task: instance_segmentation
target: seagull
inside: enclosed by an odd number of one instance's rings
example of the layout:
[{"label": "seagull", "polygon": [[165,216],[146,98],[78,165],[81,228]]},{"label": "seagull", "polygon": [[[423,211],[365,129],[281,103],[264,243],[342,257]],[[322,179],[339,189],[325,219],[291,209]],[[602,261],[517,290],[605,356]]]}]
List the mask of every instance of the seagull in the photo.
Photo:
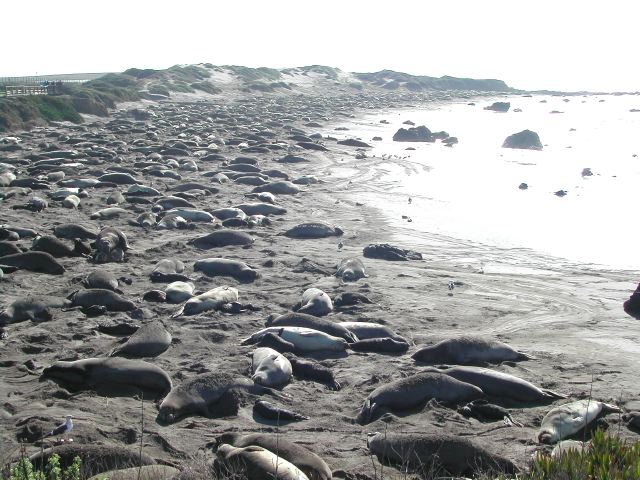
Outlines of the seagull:
[{"label": "seagull", "polygon": [[[58,426],[42,438],[54,436],[59,437],[63,435],[67,435],[73,428],[73,420],[72,422],[73,415],[66,415],[65,422]],[[69,442],[73,442],[73,439],[68,439]],[[64,442],[64,438],[62,441]]]},{"label": "seagull", "polygon": [[452,295],[455,285],[453,281],[449,281],[448,284],[449,295]]},{"label": "seagull", "polygon": [[338,250],[341,250],[342,249],[344,245],[342,241],[340,241],[337,246],[338,246]]}]

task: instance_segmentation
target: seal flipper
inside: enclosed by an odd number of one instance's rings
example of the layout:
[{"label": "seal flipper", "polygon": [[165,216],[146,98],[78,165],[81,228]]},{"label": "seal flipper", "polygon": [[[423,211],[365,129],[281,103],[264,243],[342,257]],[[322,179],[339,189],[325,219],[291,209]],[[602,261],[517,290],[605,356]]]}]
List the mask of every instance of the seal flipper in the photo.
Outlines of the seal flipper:
[{"label": "seal flipper", "polygon": [[526,360],[536,360],[536,358],[523,352],[519,352],[518,350],[517,354],[518,354],[516,359],[525,361]]},{"label": "seal flipper", "polygon": [[562,394],[559,393],[549,389],[541,389],[544,395],[544,398],[549,399],[564,399],[568,398],[568,395]]}]

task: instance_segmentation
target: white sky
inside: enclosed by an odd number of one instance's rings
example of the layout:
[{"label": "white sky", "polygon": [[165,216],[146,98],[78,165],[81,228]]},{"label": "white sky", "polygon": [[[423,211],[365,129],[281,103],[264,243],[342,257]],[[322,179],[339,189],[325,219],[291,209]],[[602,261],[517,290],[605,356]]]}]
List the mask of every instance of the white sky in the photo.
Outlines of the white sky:
[{"label": "white sky", "polygon": [[0,11],[0,76],[117,71],[129,68],[165,68],[172,65],[205,62],[251,66],[286,67],[319,64],[338,67],[346,71],[369,72],[386,68],[414,74],[504,79],[512,87],[529,89],[640,91],[639,32],[640,2],[636,0],[598,2],[591,0],[368,0],[219,0],[150,1],[146,0],[35,0],[3,2]]}]

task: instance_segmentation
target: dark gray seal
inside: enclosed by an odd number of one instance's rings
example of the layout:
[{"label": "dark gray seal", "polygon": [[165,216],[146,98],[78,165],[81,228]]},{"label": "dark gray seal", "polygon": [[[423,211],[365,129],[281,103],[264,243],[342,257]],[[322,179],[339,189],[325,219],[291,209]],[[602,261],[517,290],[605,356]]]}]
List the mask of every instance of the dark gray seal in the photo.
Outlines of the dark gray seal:
[{"label": "dark gray seal", "polygon": [[263,400],[259,400],[255,402],[253,409],[254,414],[266,419],[279,422],[292,421],[300,421],[307,420],[310,418],[296,412],[277,406],[269,402]]},{"label": "dark gray seal", "polygon": [[417,252],[397,247],[387,244],[371,244],[363,249],[363,255],[367,258],[381,259],[391,261],[398,261],[419,260],[423,259],[422,254]]},{"label": "dark gray seal", "polygon": [[381,462],[390,463],[421,472],[435,472],[436,476],[447,475],[472,475],[482,472],[515,474],[520,470],[509,460],[493,453],[465,438],[448,434],[408,433],[409,434],[385,432],[375,434],[368,439],[368,446],[372,454],[376,455]]},{"label": "dark gray seal", "polygon": [[290,238],[307,239],[313,239],[324,238],[334,236],[340,236],[344,234],[343,230],[338,227],[332,227],[323,223],[303,223],[291,228],[284,233],[284,235]]},{"label": "dark gray seal", "polygon": [[171,390],[172,386],[171,380],[167,373],[158,366],[139,360],[133,360],[116,357],[92,358],[74,361],[58,361],[43,370],[42,377],[53,380],[67,388],[75,390],[92,390],[109,392],[113,394],[126,393],[134,395],[140,392],[149,393],[157,398],[165,395]]},{"label": "dark gray seal", "polygon": [[118,293],[122,293],[119,289],[119,281],[113,273],[100,269],[96,269],[85,278],[83,282],[86,288],[93,289],[107,289]]},{"label": "dark gray seal", "polygon": [[187,243],[201,249],[209,249],[213,248],[238,245],[239,246],[251,245],[255,240],[248,234],[244,232],[227,229],[220,229],[206,235],[189,240]]},{"label": "dark gray seal", "polygon": [[226,276],[234,278],[239,281],[244,282],[251,282],[258,278],[258,272],[242,261],[222,258],[204,258],[196,261],[193,267],[194,271],[200,271],[209,276]]},{"label": "dark gray seal", "polygon": [[255,215],[262,215],[266,216],[271,215],[283,215],[287,213],[287,209],[268,203],[247,203],[241,204],[234,207],[242,210],[245,214],[250,216]]},{"label": "dark gray seal", "polygon": [[57,258],[68,257],[77,257],[85,255],[78,250],[78,243],[74,244],[74,248],[70,247],[55,236],[48,235],[38,236],[33,241],[31,249],[33,251],[40,251],[48,253]]},{"label": "dark gray seal", "polygon": [[69,223],[56,226],[53,230],[54,235],[59,238],[72,240],[77,239],[85,240],[90,239],[97,239],[98,233],[88,228],[78,224]]},{"label": "dark gray seal", "polygon": [[292,463],[307,475],[310,480],[331,480],[332,476],[331,470],[325,462],[317,455],[306,448],[291,441],[281,435],[272,434],[258,433],[244,435],[240,433],[225,433],[216,439],[218,445],[226,443],[238,447],[244,447],[254,445],[261,447],[273,452],[277,452],[283,458]]},{"label": "dark gray seal", "polygon": [[316,361],[311,359],[306,359],[298,357],[292,353],[282,353],[290,362],[292,366],[294,376],[299,378],[312,380],[323,383],[326,383],[329,388],[333,390],[340,390],[341,386],[339,382],[336,379],[332,370]]},{"label": "dark gray seal", "polygon": [[52,308],[61,308],[69,306],[71,303],[69,300],[52,296],[43,296],[41,297],[28,297],[17,299],[0,312],[0,325],[5,325],[29,320],[37,322],[50,321],[53,317],[51,311]]},{"label": "dark gray seal", "polygon": [[303,327],[317,330],[336,337],[341,338],[351,343],[359,340],[356,336],[346,328],[338,324],[331,321],[303,313],[290,313],[278,316],[272,315],[268,317],[265,323],[266,327],[277,327],[282,326]]},{"label": "dark gray seal", "polygon": [[287,181],[275,181],[277,182],[272,182],[265,185],[255,187],[255,188],[251,191],[255,193],[266,192],[272,193],[278,195],[293,195],[298,193],[301,191],[299,187],[291,182]]},{"label": "dark gray seal", "polygon": [[45,252],[36,252],[30,251],[28,252],[13,254],[0,257],[0,265],[4,265],[16,267],[20,269],[26,270],[38,273],[43,273],[57,275],[61,275],[65,272],[65,268],[51,255]]},{"label": "dark gray seal", "polygon": [[367,398],[357,417],[356,421],[363,425],[370,423],[373,419],[380,407],[384,407],[396,410],[404,410],[413,408],[433,398],[446,403],[454,403],[467,402],[484,396],[483,390],[475,386],[446,375],[435,372],[422,372],[389,383],[376,388]]},{"label": "dark gray seal", "polygon": [[113,291],[105,289],[86,289],[74,292],[67,297],[71,301],[73,306],[88,308],[95,306],[103,306],[110,311],[130,311],[137,308],[133,302],[123,297],[119,294]]},{"label": "dark gray seal", "polygon": [[417,361],[434,364],[450,364],[461,365],[476,364],[485,362],[498,363],[505,361],[529,360],[533,357],[516,350],[508,344],[496,340],[475,336],[461,336],[455,338],[447,339],[430,346],[422,347],[411,356]]},{"label": "dark gray seal", "polygon": [[499,398],[506,398],[521,402],[546,402],[558,399],[566,398],[566,396],[550,390],[540,388],[521,378],[505,373],[485,368],[466,366],[458,366],[449,368],[439,369],[429,368],[429,371],[442,373],[466,383],[474,385],[481,389],[484,393],[492,397]]},{"label": "dark gray seal", "polygon": [[130,358],[155,357],[167,350],[171,344],[172,338],[170,334],[160,321],[154,321],[141,327],[123,344],[117,347],[111,352],[110,356],[118,356]]},{"label": "dark gray seal", "polygon": [[407,351],[409,347],[409,344],[403,341],[398,341],[392,338],[370,338],[372,339],[359,340],[356,342],[349,344],[349,348],[354,351],[365,352],[396,353],[403,353]]}]

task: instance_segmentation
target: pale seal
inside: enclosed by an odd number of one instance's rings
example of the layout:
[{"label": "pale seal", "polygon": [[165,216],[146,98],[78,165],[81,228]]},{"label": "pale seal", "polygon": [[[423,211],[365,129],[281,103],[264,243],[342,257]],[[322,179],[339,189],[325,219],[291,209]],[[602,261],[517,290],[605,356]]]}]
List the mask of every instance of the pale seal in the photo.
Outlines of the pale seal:
[{"label": "pale seal", "polygon": [[310,418],[296,412],[277,406],[264,400],[257,400],[254,404],[253,410],[254,416],[256,415],[260,417],[278,422],[299,421],[307,420]]},{"label": "pale seal", "polygon": [[195,285],[191,282],[176,281],[171,283],[165,288],[166,300],[170,303],[181,303],[186,301],[193,297],[195,289]]},{"label": "pale seal", "polygon": [[295,312],[297,313],[290,313],[278,316],[272,315],[268,317],[265,323],[266,327],[302,327],[320,331],[332,336],[341,338],[348,342],[354,342],[359,339],[354,334],[344,327],[337,323],[321,318],[303,313]]},{"label": "pale seal", "polygon": [[366,399],[355,421],[363,425],[371,422],[380,407],[390,408],[396,410],[404,410],[416,407],[422,403],[433,398],[446,403],[454,403],[467,402],[484,396],[483,391],[475,386],[458,380],[447,375],[431,372],[422,372],[389,383],[376,388]]},{"label": "pale seal", "polygon": [[247,203],[243,204],[237,205],[233,208],[241,209],[245,214],[250,216],[255,215],[262,215],[266,216],[271,215],[283,215],[287,213],[287,211],[285,208],[279,207],[269,203]]},{"label": "pale seal", "polygon": [[199,295],[190,298],[179,311],[172,316],[175,317],[182,314],[189,315],[193,315],[207,311],[220,309],[223,305],[238,301],[238,290],[229,286],[220,286]]},{"label": "pale seal", "polygon": [[240,473],[248,480],[260,480],[270,478],[276,478],[284,480],[309,480],[307,476],[294,465],[273,452],[258,446],[236,447],[226,444],[222,444],[218,447],[217,454],[217,459],[227,468],[230,475],[236,475]]},{"label": "pale seal", "polygon": [[201,249],[208,249],[229,246],[243,246],[250,245],[255,241],[250,235],[245,232],[227,229],[220,229],[206,235],[189,240],[187,243]]},{"label": "pale seal", "polygon": [[262,347],[257,349],[253,352],[251,366],[252,380],[256,383],[268,387],[280,386],[289,382],[292,376],[292,366],[288,359],[274,349]]},{"label": "pale seal", "polygon": [[0,265],[4,265],[13,267],[38,273],[43,273],[57,275],[61,275],[65,272],[65,268],[51,255],[45,252],[29,251],[30,252],[19,253],[7,255],[0,257]]},{"label": "pale seal", "polygon": [[547,444],[555,443],[582,430],[600,415],[613,412],[618,413],[622,411],[619,407],[601,402],[591,399],[580,400],[552,408],[545,416],[542,421],[538,434],[538,441]]},{"label": "pale seal", "polygon": [[222,258],[205,258],[196,261],[193,266],[194,271],[200,271],[209,276],[228,276],[242,282],[252,282],[259,276],[258,272],[245,263],[241,261]]},{"label": "pale seal", "polygon": [[183,262],[177,259],[161,259],[154,267],[150,275],[151,282],[163,282],[188,281],[191,279],[182,273],[186,267]]},{"label": "pale seal", "polygon": [[298,351],[306,352],[323,351],[345,351],[349,344],[342,338],[335,337],[321,331],[300,327],[285,326],[283,327],[269,327],[259,331],[242,341],[241,345],[246,345],[255,343],[259,341],[268,333],[273,333],[281,337],[288,342],[292,343]]},{"label": "pale seal", "polygon": [[111,290],[95,288],[96,289],[87,289],[75,291],[67,297],[72,303],[73,307],[78,307],[89,308],[95,306],[103,306],[110,311],[130,311],[137,308],[133,302],[123,297],[119,294]]},{"label": "pale seal", "polygon": [[317,288],[309,288],[303,292],[299,308],[297,308],[297,312],[317,316],[323,316],[333,312],[333,306],[331,298],[323,291]]},{"label": "pale seal", "polygon": [[0,325],[5,325],[29,320],[37,322],[48,321],[52,319],[51,309],[67,307],[72,303],[69,300],[51,296],[45,296],[43,297],[28,297],[17,299],[0,312]]}]

